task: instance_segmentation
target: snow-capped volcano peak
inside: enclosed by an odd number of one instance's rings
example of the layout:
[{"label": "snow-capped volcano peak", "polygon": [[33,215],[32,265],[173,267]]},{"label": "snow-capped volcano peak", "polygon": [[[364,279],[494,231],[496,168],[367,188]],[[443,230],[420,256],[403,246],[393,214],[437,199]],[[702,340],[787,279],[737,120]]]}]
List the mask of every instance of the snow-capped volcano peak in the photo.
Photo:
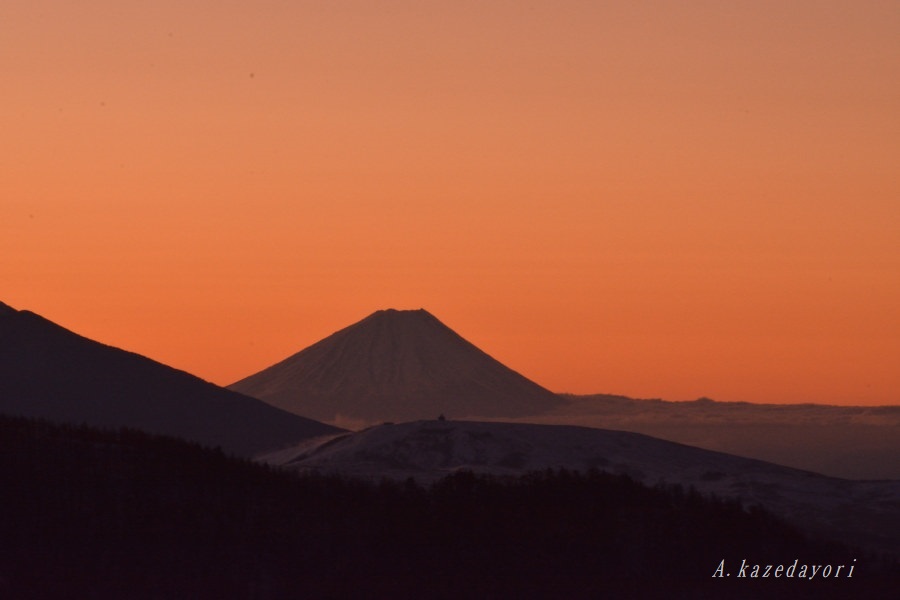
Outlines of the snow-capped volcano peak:
[{"label": "snow-capped volcano peak", "polygon": [[378,311],[272,366],[229,387],[287,410],[325,420],[333,420],[341,417],[366,421],[401,420],[432,418],[442,413],[458,416],[511,417],[539,413],[560,403],[556,395],[503,365],[463,338],[426,310],[387,310]]}]

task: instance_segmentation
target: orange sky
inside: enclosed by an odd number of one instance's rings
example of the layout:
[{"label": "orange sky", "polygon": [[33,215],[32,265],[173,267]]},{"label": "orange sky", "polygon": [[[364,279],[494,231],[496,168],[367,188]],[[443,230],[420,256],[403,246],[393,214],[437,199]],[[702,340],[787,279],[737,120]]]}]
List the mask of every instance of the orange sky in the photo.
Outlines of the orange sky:
[{"label": "orange sky", "polygon": [[380,308],[426,308],[493,356],[554,391],[621,393],[638,397],[900,405],[900,3],[888,1],[616,1],[374,2],[242,0],[83,0],[5,0],[0,6],[0,301],[37,312],[88,337],[144,354],[224,385],[248,375]]}]

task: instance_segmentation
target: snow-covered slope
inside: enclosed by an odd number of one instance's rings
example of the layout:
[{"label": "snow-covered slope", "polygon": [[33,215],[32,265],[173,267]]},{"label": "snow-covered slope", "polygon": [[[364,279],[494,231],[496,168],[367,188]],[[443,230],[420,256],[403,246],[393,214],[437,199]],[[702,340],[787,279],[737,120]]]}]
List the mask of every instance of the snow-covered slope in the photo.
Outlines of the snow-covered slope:
[{"label": "snow-covered slope", "polygon": [[457,417],[516,417],[543,412],[563,403],[558,396],[503,365],[461,337],[425,310],[391,310],[379,311],[357,323],[339,331],[279,363],[229,386],[233,390],[252,396],[289,411],[325,421],[352,420],[374,423],[386,420],[406,420],[436,417],[443,413]]},{"label": "snow-covered slope", "polygon": [[323,437],[262,457],[262,461],[302,471],[333,472],[376,479],[413,477],[428,482],[459,469],[498,475],[515,475],[550,468],[583,470],[594,469],[626,474],[648,485],[679,484],[724,497],[737,497],[747,506],[758,504],[805,527],[879,549],[900,548],[900,481],[848,481],[670,442],[635,433],[568,426],[431,420],[377,426],[355,433]]}]

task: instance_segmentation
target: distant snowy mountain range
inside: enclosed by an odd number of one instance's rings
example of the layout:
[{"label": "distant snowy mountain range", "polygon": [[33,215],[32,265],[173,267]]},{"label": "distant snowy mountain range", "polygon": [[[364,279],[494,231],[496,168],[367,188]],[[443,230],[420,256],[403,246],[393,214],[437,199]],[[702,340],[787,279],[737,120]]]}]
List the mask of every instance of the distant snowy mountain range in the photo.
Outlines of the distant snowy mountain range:
[{"label": "distant snowy mountain range", "polygon": [[876,407],[847,407],[812,405],[768,405],[711,401],[669,402],[608,395],[578,396],[553,393],[508,368],[471,344],[425,310],[380,310],[264,370],[231,385],[230,389],[249,395],[289,411],[353,429],[390,421],[428,420],[442,414],[455,419],[488,420],[575,425],[640,432],[663,439],[852,479],[900,478],[900,406]]}]

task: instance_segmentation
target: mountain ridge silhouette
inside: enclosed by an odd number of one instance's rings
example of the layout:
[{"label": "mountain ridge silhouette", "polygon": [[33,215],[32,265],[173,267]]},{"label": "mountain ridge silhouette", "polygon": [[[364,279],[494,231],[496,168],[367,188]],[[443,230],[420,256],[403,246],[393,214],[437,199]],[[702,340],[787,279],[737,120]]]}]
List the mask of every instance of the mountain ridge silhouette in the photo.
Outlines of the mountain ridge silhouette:
[{"label": "mountain ridge silhouette", "polygon": [[0,309],[0,413],[110,428],[129,427],[159,434],[171,435],[246,456],[318,435],[336,432],[336,428],[272,407],[258,400],[214,385],[184,371],[173,368],[143,356],[83,337],[35,313],[1,304]]}]

